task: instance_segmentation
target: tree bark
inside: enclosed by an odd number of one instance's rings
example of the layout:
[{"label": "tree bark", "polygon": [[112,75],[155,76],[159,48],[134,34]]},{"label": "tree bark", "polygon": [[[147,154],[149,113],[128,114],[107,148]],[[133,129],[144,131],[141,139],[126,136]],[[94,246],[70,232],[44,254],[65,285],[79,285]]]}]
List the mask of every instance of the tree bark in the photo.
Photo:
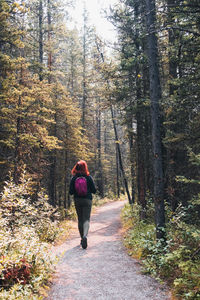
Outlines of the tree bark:
[{"label": "tree bark", "polygon": [[40,0],[39,5],[39,61],[40,65],[39,70],[39,78],[42,82],[43,76],[43,46],[43,0]]},{"label": "tree bark", "polygon": [[117,143],[116,146],[116,180],[117,194],[118,199],[120,196],[120,189],[119,176],[120,178],[119,173],[119,163],[118,154]]},{"label": "tree bark", "polygon": [[119,161],[119,165],[122,173],[124,184],[128,199],[130,205],[131,204],[133,203],[129,192],[128,185],[128,184],[125,173],[122,160],[121,150],[120,148],[118,136],[117,129],[115,121],[113,109],[111,104],[110,103],[110,107],[112,119],[115,136],[115,140],[118,154]]},{"label": "tree bark", "polygon": [[136,116],[137,116],[137,178],[138,198],[138,203],[140,206],[140,218],[145,220],[146,216],[146,194],[145,175],[145,158],[144,151],[143,146],[144,148],[143,141],[144,139],[143,134],[144,136],[143,124],[141,108],[140,108],[138,104]]},{"label": "tree bark", "polygon": [[[175,180],[175,174],[176,176],[175,168],[175,164],[176,150],[170,148],[166,149],[167,155],[166,177],[166,184],[167,196],[170,202],[171,202],[171,206],[173,211],[177,208],[178,204],[176,193],[177,184]],[[169,28],[168,31],[169,53],[168,51],[169,67],[169,77],[170,81],[169,88],[169,97],[171,97],[174,93],[177,88],[176,85],[173,84],[173,80],[177,78],[177,67],[178,69],[177,60],[177,56],[176,58],[173,50],[172,47],[174,47],[177,36],[177,30],[173,30],[172,28]],[[169,0],[167,1],[168,9],[168,21],[169,25],[173,25],[173,18],[171,14],[171,9],[172,5],[178,5],[175,0]]]},{"label": "tree bark", "polygon": [[50,0],[48,0],[48,6],[47,10],[48,9],[47,13],[48,21],[48,69],[49,73],[48,77],[48,81],[49,85],[51,83],[51,79],[52,65],[52,57],[51,40],[51,15]]},{"label": "tree bark", "polygon": [[[53,150],[50,156],[50,174],[49,189],[50,203],[54,206],[56,206],[57,202],[56,182],[56,174],[57,156],[57,150]],[[53,136],[57,137],[57,101],[58,101],[56,96],[55,101],[55,108],[54,119],[55,123],[53,126]]]},{"label": "tree bark", "polygon": [[83,34],[83,84],[82,82],[83,87],[83,91],[82,108],[82,127],[85,128],[85,121],[86,107],[87,95],[86,78],[86,23],[87,19],[86,14],[86,10],[84,6],[84,13],[83,18],[84,16]]},{"label": "tree bark", "polygon": [[103,180],[101,155],[101,117],[100,104],[100,100],[98,99],[97,117],[97,168],[98,172],[97,183],[98,189],[101,197],[103,198],[104,194]]},{"label": "tree bark", "polygon": [[[145,166],[144,143],[144,115],[143,106],[141,102],[142,96],[142,92],[140,70],[140,66],[138,61],[137,60],[135,68],[136,74],[136,88],[137,110],[136,114],[137,126],[137,178],[138,198],[138,202],[140,206],[140,218],[145,220],[146,216],[146,195],[145,172]],[[135,39],[135,44],[137,56],[141,55],[140,54],[139,31],[136,26]],[[140,5],[138,1],[134,2],[135,18],[136,22],[140,21],[139,20],[139,5]]]},{"label": "tree bark", "polygon": [[129,149],[129,158],[130,162],[131,180],[131,193],[132,203],[134,203],[135,199],[135,168],[134,151],[134,140],[133,123],[133,113],[132,111],[128,111],[127,114],[127,121],[128,131]]},{"label": "tree bark", "polygon": [[162,153],[161,148],[160,117],[159,102],[161,99],[161,91],[159,70],[158,61],[158,51],[156,31],[156,13],[155,0],[146,0],[146,21],[148,36],[147,35],[148,47],[149,73],[150,79],[150,88],[151,110],[152,134],[153,157],[154,177],[154,193],[155,215],[157,238],[160,239],[165,237],[164,231],[165,223],[164,198],[164,183],[163,176]]}]

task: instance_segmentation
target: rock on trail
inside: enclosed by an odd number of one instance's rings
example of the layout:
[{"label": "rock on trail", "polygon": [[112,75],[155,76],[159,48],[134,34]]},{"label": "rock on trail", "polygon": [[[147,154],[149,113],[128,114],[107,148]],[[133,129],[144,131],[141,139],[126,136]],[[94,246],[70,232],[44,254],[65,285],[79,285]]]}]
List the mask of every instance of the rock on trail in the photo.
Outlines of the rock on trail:
[{"label": "rock on trail", "polygon": [[97,209],[91,218],[90,230],[88,237],[88,246],[87,250],[83,250],[80,246],[80,239],[77,230],[70,240],[55,249],[57,253],[65,253],[58,264],[51,288],[48,296],[45,300],[88,300],[92,299],[99,300],[170,300],[170,293],[154,279],[146,275],[141,274],[140,266],[137,260],[129,257],[122,243],[120,216],[120,209],[124,206],[124,202],[119,201],[107,204]]}]

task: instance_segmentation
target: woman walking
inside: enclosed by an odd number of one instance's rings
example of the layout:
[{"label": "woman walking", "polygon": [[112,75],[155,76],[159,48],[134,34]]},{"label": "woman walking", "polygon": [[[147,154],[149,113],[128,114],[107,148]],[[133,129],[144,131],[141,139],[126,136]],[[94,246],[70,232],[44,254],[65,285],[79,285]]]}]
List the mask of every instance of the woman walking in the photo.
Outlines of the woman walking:
[{"label": "woman walking", "polygon": [[87,237],[89,228],[90,218],[92,203],[92,194],[96,193],[96,189],[92,178],[89,174],[87,163],[83,160],[79,160],[74,167],[71,172],[73,176],[70,183],[70,189],[69,191],[71,195],[74,195],[74,198],[75,206],[78,218],[78,227],[81,239],[81,244],[83,249],[87,249]]}]

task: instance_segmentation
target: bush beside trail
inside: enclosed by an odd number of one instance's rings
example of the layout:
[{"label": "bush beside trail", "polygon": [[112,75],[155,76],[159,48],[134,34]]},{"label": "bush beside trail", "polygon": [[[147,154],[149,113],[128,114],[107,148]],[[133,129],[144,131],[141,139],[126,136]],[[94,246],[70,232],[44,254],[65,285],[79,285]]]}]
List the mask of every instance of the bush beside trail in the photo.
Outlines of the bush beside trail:
[{"label": "bush beside trail", "polygon": [[145,273],[149,273],[158,279],[167,282],[173,290],[176,299],[186,299],[195,300],[200,299],[200,278],[199,274],[200,266],[200,231],[195,223],[192,224],[188,222],[188,216],[189,210],[194,209],[199,202],[199,199],[195,199],[190,204],[190,209],[179,206],[175,213],[174,213],[167,208],[167,215],[168,221],[166,229],[166,235],[167,239],[166,244],[162,244],[162,241],[156,241],[155,228],[153,221],[153,203],[150,203],[147,211],[148,215],[146,221],[141,221],[139,217],[139,205],[134,205],[133,209],[128,205],[125,206],[122,213],[122,219],[125,232],[124,242],[130,254],[134,257],[142,260]]},{"label": "bush beside trail", "polygon": [[37,201],[32,201],[30,196],[31,194],[31,182],[26,180],[25,175],[17,186],[12,179],[6,183],[0,201],[0,299],[43,299],[38,293],[42,285],[46,283],[53,270],[53,262],[50,257],[49,252],[49,244],[54,242],[60,231],[59,224],[61,216],[58,210],[48,204],[48,196],[41,192],[39,193]]}]

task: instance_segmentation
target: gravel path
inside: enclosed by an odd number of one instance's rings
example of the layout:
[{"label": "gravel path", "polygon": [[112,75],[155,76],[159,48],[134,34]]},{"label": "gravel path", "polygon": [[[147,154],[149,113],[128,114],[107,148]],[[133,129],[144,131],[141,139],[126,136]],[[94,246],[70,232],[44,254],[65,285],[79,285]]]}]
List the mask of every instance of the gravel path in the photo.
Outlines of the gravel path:
[{"label": "gravel path", "polygon": [[139,264],[136,260],[129,257],[125,250],[121,240],[120,213],[121,208],[124,206],[124,202],[115,202],[109,203],[97,209],[96,213],[92,215],[90,229],[88,239],[88,247],[86,251],[79,247],[80,241],[77,230],[69,241],[56,248],[57,253],[63,252],[64,254],[61,260],[57,266],[57,270],[53,280],[52,287],[46,300],[126,300],[169,300],[170,296],[168,292],[153,279],[151,277],[141,274]]}]

